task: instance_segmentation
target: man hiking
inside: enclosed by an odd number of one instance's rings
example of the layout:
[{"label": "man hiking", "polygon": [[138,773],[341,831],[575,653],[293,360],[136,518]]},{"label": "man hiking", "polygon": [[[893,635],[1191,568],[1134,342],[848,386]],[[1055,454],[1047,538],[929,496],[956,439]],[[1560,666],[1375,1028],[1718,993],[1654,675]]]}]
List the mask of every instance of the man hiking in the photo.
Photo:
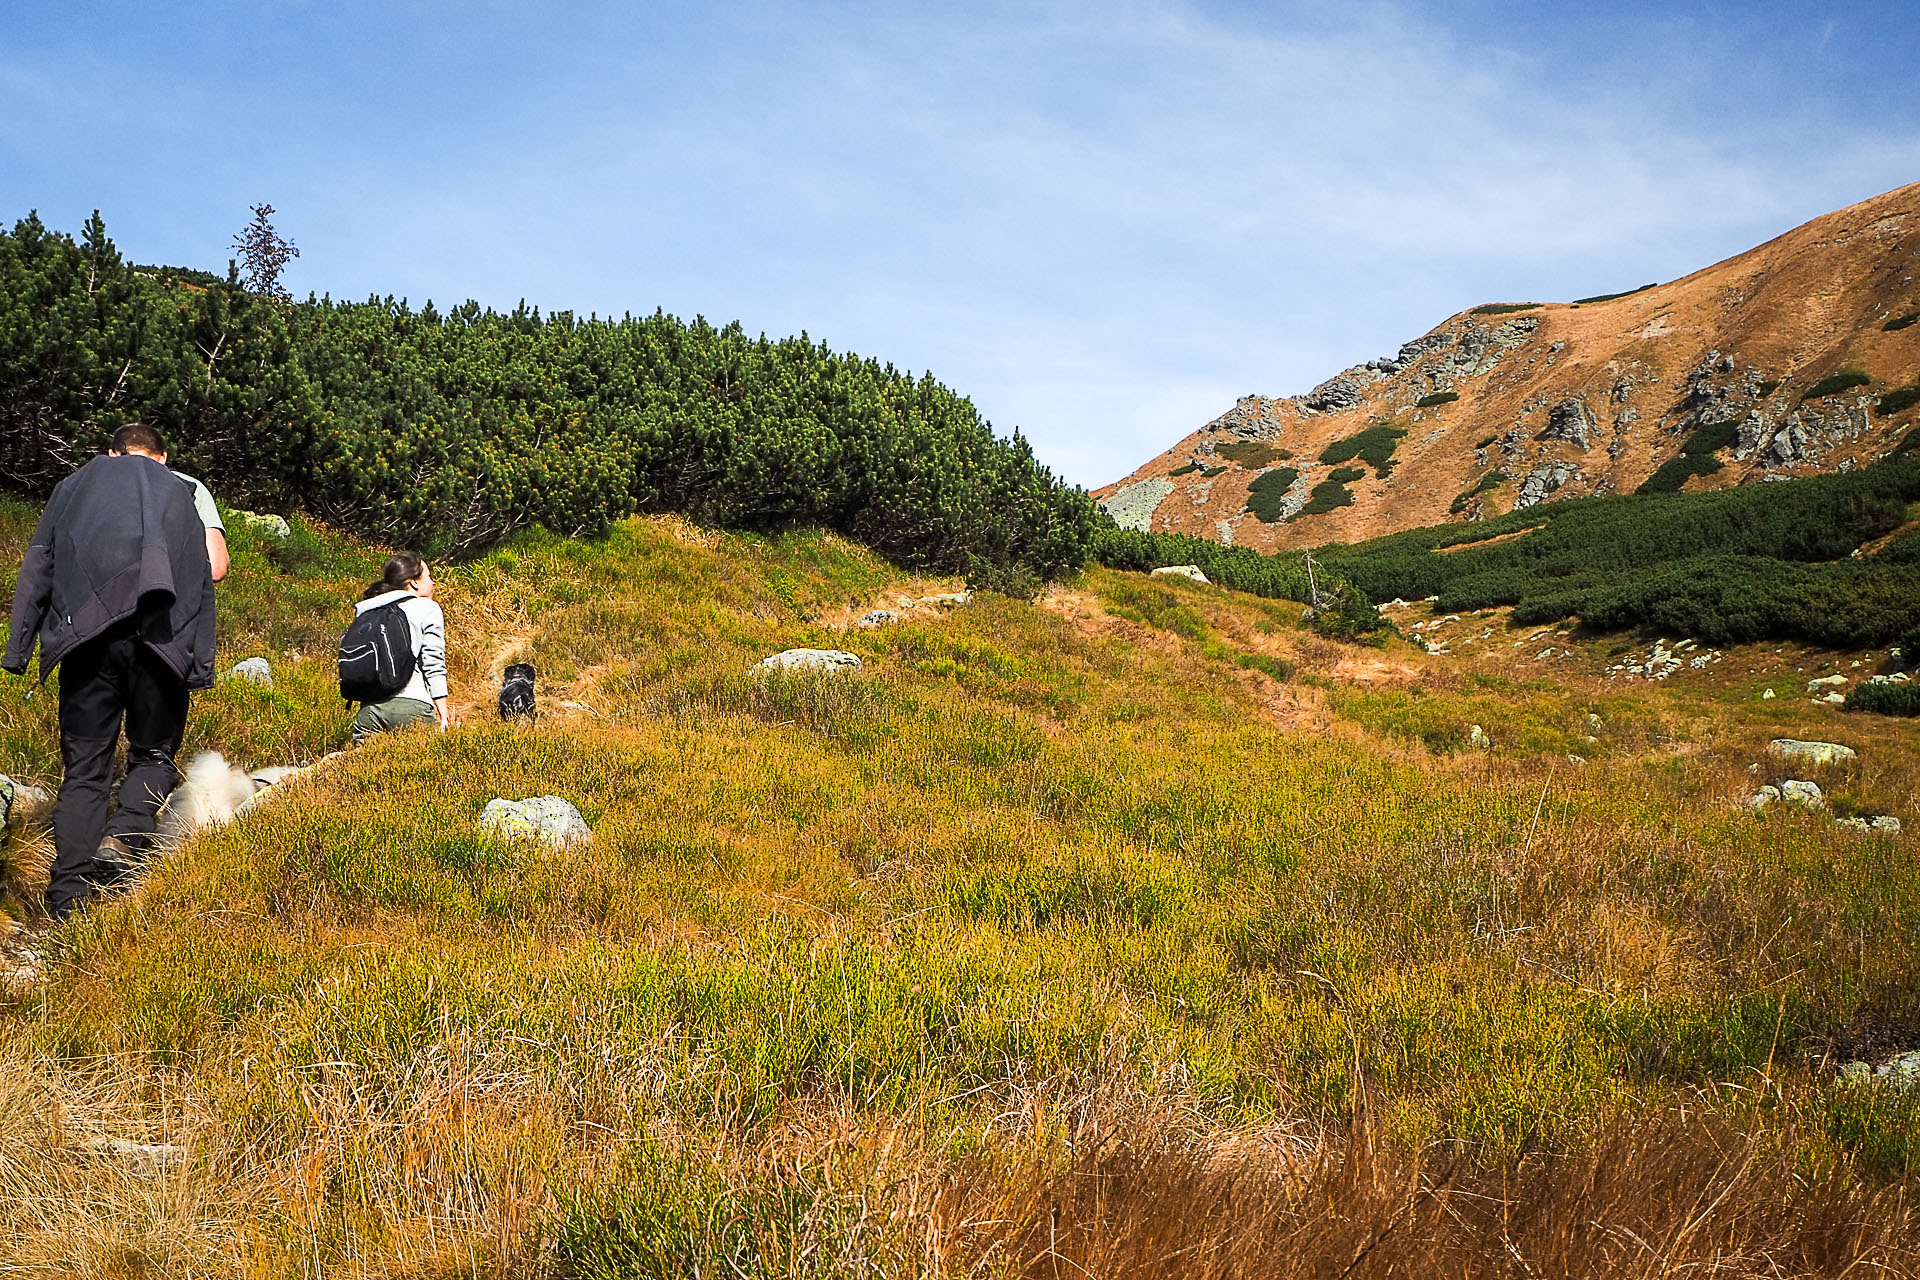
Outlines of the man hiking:
[{"label": "man hiking", "polygon": [[[163,441],[153,428],[136,423],[116,431],[109,454],[94,459],[56,486],[27,548],[13,604],[10,637],[0,668],[22,675],[37,640],[42,681],[60,667],[59,717],[63,774],[54,813],[55,857],[45,898],[50,915],[61,920],[98,892],[126,885],[148,856],[159,807],[179,780],[174,761],[184,735],[189,691],[212,686],[215,643],[214,573],[208,552],[217,534],[199,516],[191,483],[166,469]],[[109,818],[108,805],[115,749],[123,728],[129,747],[117,810]]]}]

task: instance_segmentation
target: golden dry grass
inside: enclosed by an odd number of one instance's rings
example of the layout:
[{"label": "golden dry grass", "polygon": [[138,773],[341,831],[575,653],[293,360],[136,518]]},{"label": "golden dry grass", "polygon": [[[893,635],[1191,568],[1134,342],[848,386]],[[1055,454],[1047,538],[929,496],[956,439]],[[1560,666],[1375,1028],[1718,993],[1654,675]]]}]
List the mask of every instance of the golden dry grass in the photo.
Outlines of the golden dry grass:
[{"label": "golden dry grass", "polygon": [[[1295,609],[1194,585],[1091,572],[1045,609],[993,596],[868,632],[836,625],[924,588],[834,538],[749,539],[640,520],[594,546],[532,536],[444,575],[461,728],[392,738],[346,755],[166,859],[137,894],[45,935],[47,982],[0,1009],[0,1275],[1311,1275],[1840,1274],[1913,1268],[1914,1109],[1836,1082],[1834,1062],[1920,1043],[1920,894],[1902,841],[1846,833],[1818,815],[1740,809],[1768,736],[1840,734],[1863,758],[1824,780],[1837,798],[1910,816],[1914,726],[1828,718],[1707,684],[1636,690],[1571,676],[1557,686],[1404,648],[1364,654],[1298,632]],[[344,722],[324,655],[374,554],[307,526],[288,549],[236,537],[236,586],[223,596],[229,656],[270,655],[276,690],[226,685],[197,701],[191,739],[253,765],[312,759],[334,748]],[[550,793],[574,799],[596,830],[591,848],[567,854],[479,837],[472,822],[487,798]],[[509,727],[488,722],[489,678],[508,652],[539,664],[549,709],[562,692],[592,709]],[[746,668],[768,651],[799,644],[854,648],[869,666],[853,680],[759,679]],[[0,749],[42,778],[49,720],[15,685],[0,689]],[[40,847],[15,844],[3,872],[14,910],[30,914]],[[185,1156],[153,1165],[89,1154],[92,1141],[177,1144]],[[1493,751],[1459,750],[1468,723],[1485,725]]]}]

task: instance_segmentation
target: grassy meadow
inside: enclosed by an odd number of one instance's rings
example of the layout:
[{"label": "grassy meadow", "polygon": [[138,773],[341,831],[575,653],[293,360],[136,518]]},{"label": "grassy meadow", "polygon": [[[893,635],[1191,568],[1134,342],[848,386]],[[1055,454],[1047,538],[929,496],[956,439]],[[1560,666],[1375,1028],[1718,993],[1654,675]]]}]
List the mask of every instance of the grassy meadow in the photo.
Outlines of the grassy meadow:
[{"label": "grassy meadow", "polygon": [[[1775,735],[1831,738],[1860,748],[1857,763],[1818,776],[1839,810],[1916,819],[1920,724],[1759,699],[1746,665],[1662,686],[1528,675],[1486,660],[1338,644],[1299,629],[1300,605],[1097,568],[1029,603],[993,594],[868,630],[851,619],[956,585],[915,580],[835,536],[742,537],[645,517],[590,543],[531,534],[437,574],[461,724],[346,751],[168,857],[140,891],[39,936],[48,978],[0,999],[0,1276],[1280,1276],[1920,1274],[1920,1102],[1838,1080],[1836,1064],[1920,1046],[1920,888],[1909,837],[1866,836],[1800,810],[1745,811]],[[221,589],[222,663],[267,656],[276,688],[228,682],[195,700],[188,744],[250,767],[316,761],[344,744],[332,646],[381,553],[301,520],[285,544],[235,530],[233,574]],[[596,832],[585,852],[494,842],[473,827],[487,799],[547,794],[574,800]],[[59,773],[52,697],[0,680],[0,770],[52,785]],[[0,853],[0,909],[33,921],[49,842],[29,827]],[[796,645],[853,649],[867,666],[851,678],[754,677],[751,662]],[[502,665],[522,659],[541,670],[540,722],[501,726],[490,706]],[[182,1156],[147,1164],[93,1153],[100,1137],[180,1146]],[[0,504],[0,561],[16,565],[35,512]]]}]

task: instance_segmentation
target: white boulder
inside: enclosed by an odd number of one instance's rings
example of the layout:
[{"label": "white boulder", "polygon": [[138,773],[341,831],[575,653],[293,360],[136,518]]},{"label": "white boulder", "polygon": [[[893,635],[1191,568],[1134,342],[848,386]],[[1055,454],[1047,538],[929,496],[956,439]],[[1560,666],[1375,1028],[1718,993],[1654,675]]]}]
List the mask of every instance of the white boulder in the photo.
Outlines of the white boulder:
[{"label": "white boulder", "polygon": [[1150,570],[1150,576],[1176,575],[1186,577],[1194,581],[1204,584],[1208,584],[1209,580],[1197,565],[1178,565],[1176,566],[1164,566]]},{"label": "white boulder", "polygon": [[863,666],[861,658],[850,652],[809,648],[794,648],[777,653],[755,664],[752,670],[759,672],[783,671],[788,672],[858,672]]},{"label": "white boulder", "polygon": [[1772,740],[1768,745],[1768,754],[1776,759],[1787,763],[1812,765],[1818,767],[1829,766],[1853,760],[1857,754],[1852,748],[1834,743],[1781,738]]},{"label": "white boulder", "polygon": [[507,840],[531,839],[543,841],[558,849],[589,844],[593,836],[581,813],[573,804],[558,796],[540,796],[520,800],[492,799],[484,808],[477,824],[479,831]]}]

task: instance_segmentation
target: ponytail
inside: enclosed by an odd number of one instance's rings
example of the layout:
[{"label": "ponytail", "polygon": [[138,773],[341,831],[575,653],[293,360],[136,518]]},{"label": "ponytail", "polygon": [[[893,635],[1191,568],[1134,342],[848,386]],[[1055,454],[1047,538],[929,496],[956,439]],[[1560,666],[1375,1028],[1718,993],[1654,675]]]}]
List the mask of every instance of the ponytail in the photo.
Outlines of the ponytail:
[{"label": "ponytail", "polygon": [[382,577],[369,585],[363,594],[363,598],[369,598],[396,590],[405,590],[409,582],[419,579],[426,570],[425,560],[417,554],[403,551],[396,553],[387,560]]}]

